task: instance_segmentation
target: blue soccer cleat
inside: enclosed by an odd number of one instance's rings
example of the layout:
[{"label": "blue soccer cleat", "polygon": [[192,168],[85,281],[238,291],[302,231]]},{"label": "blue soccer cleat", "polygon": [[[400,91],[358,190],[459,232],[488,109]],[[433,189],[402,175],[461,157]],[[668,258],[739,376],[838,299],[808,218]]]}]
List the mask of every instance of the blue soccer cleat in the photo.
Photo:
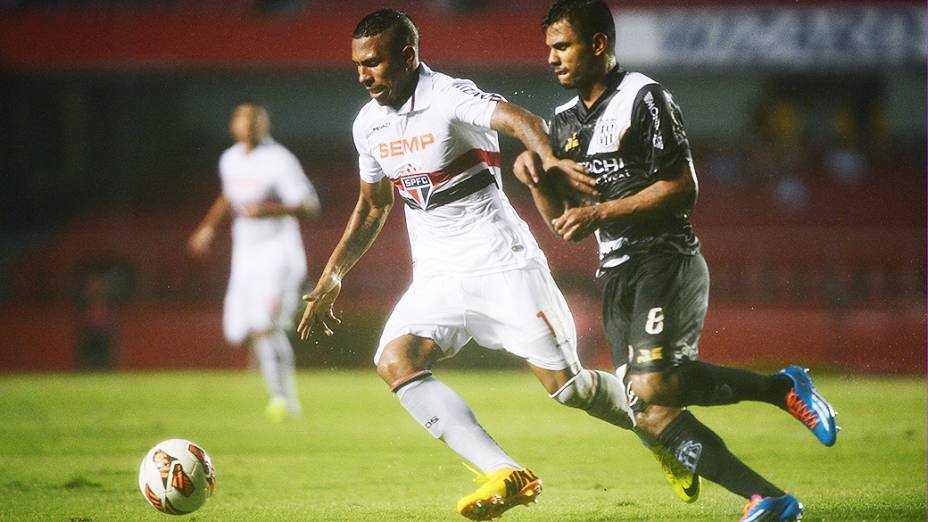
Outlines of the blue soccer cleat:
[{"label": "blue soccer cleat", "polygon": [[745,506],[743,515],[739,522],[792,522],[801,520],[804,510],[803,505],[792,495],[787,493],[786,495],[779,497],[762,497],[759,495],[753,495],[747,505]]},{"label": "blue soccer cleat", "polygon": [[786,409],[794,417],[805,425],[824,446],[831,446],[836,442],[837,432],[841,429],[836,424],[836,412],[831,406],[816,390],[808,374],[808,370],[795,366],[790,366],[777,373],[790,378],[793,385],[786,397]]}]

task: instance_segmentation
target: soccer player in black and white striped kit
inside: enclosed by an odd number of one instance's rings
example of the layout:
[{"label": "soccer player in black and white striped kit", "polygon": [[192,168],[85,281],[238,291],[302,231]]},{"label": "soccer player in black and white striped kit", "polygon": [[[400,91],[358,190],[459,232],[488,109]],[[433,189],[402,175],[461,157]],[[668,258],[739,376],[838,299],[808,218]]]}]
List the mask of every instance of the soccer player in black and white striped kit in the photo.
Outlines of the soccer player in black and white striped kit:
[{"label": "soccer player in black and white striped kit", "polygon": [[543,21],[550,65],[562,87],[577,90],[577,97],[556,109],[548,135],[556,156],[583,164],[600,194],[593,202],[576,197],[576,180],[562,181],[557,175],[546,175],[537,156],[527,150],[515,164],[515,175],[531,189],[535,203],[554,233],[566,240],[579,241],[594,233],[599,243],[599,274],[604,284],[603,308],[605,329],[618,377],[624,380],[637,427],[654,436],[692,471],[748,499],[742,520],[800,520],[804,506],[793,496],[758,475],[729,451],[722,439],[684,408],[689,405],[714,406],[747,400],[766,402],[784,409],[806,425],[823,444],[830,447],[836,440],[835,410],[817,393],[804,369],[792,366],[770,376],[698,361],[698,343],[708,303],[709,274],[688,216],[698,191],[690,147],[679,108],[666,88],[644,75],[623,70],[616,60],[614,19],[607,5],[602,0],[557,0]]}]

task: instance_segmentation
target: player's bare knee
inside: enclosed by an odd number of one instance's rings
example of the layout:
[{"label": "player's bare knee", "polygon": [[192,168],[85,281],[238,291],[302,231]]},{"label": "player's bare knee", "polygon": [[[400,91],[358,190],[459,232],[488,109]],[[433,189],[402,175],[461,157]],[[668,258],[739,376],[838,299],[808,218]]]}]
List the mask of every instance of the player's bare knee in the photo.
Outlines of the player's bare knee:
[{"label": "player's bare knee", "polygon": [[393,352],[385,351],[378,360],[377,365],[377,372],[381,379],[389,385],[400,379],[407,374],[416,370],[412,368],[409,360],[400,354]]},{"label": "player's bare knee", "polygon": [[669,405],[667,402],[670,398],[668,392],[666,375],[662,372],[651,372],[647,373],[630,374],[629,379],[633,391],[638,398],[648,404]]},{"label": "player's bare knee", "polygon": [[649,434],[657,437],[671,421],[678,416],[681,410],[657,405],[649,405],[643,410],[636,413],[635,418],[637,427]]}]

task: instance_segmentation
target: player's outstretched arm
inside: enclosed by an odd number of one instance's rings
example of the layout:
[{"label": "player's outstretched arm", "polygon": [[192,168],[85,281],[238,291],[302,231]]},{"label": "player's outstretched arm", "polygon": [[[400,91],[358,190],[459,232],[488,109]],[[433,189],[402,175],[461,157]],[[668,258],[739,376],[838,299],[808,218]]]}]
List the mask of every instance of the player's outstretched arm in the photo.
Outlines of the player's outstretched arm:
[{"label": "player's outstretched arm", "polygon": [[191,235],[187,243],[188,251],[195,256],[202,256],[207,254],[214,238],[216,228],[225,218],[230,212],[231,206],[229,202],[224,196],[220,195],[214,202],[204,218]]},{"label": "player's outstretched arm", "polygon": [[320,206],[318,198],[314,196],[296,205],[288,205],[278,202],[268,202],[252,205],[244,208],[241,213],[243,216],[255,218],[260,217],[264,217],[283,216],[287,215],[296,217],[300,219],[309,218],[313,218],[319,215],[320,211]]},{"label": "player's outstretched arm", "polygon": [[302,298],[307,304],[297,330],[304,341],[315,327],[320,327],[327,336],[334,333],[329,325],[340,323],[333,310],[333,304],[340,292],[342,279],[365,253],[379,234],[394,202],[393,186],[387,177],[376,183],[361,182],[359,199],[342,237],[329,259],[327,264],[314,290]]},{"label": "player's outstretched arm", "polygon": [[[563,176],[566,182],[577,191],[592,196],[598,196],[595,179],[588,175],[585,168],[571,160],[557,158],[552,150],[548,141],[546,125],[543,119],[519,106],[507,102],[499,101],[493,113],[491,120],[491,128],[506,135],[520,140],[527,149],[538,154],[541,159],[544,173],[550,176]],[[529,186],[536,185],[541,182],[541,172],[531,178],[532,182]]]},{"label": "player's outstretched arm", "polygon": [[545,176],[543,162],[538,154],[529,150],[525,150],[516,159],[513,166],[514,175],[524,184],[529,187],[536,207],[551,231],[557,235],[557,233],[551,221],[563,214],[567,207],[567,203],[556,188],[551,177]]},{"label": "player's outstretched arm", "polygon": [[640,222],[663,218],[679,214],[692,208],[698,194],[698,185],[692,163],[687,160],[678,163],[658,181],[629,197],[608,201],[595,205],[569,209],[552,222],[556,232],[567,240],[578,241],[586,237],[604,223],[613,221]]},{"label": "player's outstretched arm", "polygon": [[314,192],[309,195],[303,203],[301,210],[301,215],[298,217],[313,219],[317,218],[321,213],[321,204],[318,195]]}]

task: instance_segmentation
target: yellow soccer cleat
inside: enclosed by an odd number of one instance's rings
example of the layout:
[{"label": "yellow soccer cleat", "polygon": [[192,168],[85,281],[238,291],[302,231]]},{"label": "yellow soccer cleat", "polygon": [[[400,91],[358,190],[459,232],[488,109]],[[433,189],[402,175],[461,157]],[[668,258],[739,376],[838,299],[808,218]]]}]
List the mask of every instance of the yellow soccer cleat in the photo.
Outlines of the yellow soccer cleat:
[{"label": "yellow soccer cleat", "polygon": [[270,400],[265,409],[265,417],[269,422],[277,424],[281,423],[287,419],[288,415],[286,400],[280,397],[275,397]]},{"label": "yellow soccer cleat", "polygon": [[542,491],[542,480],[528,469],[501,468],[488,474],[477,473],[477,477],[473,481],[482,484],[475,492],[460,499],[457,504],[457,511],[463,516],[471,520],[485,521],[499,517],[506,511],[513,507],[520,505],[527,505],[537,501],[537,497]]},{"label": "yellow soccer cleat", "polygon": [[700,477],[682,465],[667,449],[662,446],[653,446],[650,449],[661,465],[663,471],[666,479],[679,499],[686,503],[691,503],[697,501],[700,491],[700,485],[701,481]]}]

